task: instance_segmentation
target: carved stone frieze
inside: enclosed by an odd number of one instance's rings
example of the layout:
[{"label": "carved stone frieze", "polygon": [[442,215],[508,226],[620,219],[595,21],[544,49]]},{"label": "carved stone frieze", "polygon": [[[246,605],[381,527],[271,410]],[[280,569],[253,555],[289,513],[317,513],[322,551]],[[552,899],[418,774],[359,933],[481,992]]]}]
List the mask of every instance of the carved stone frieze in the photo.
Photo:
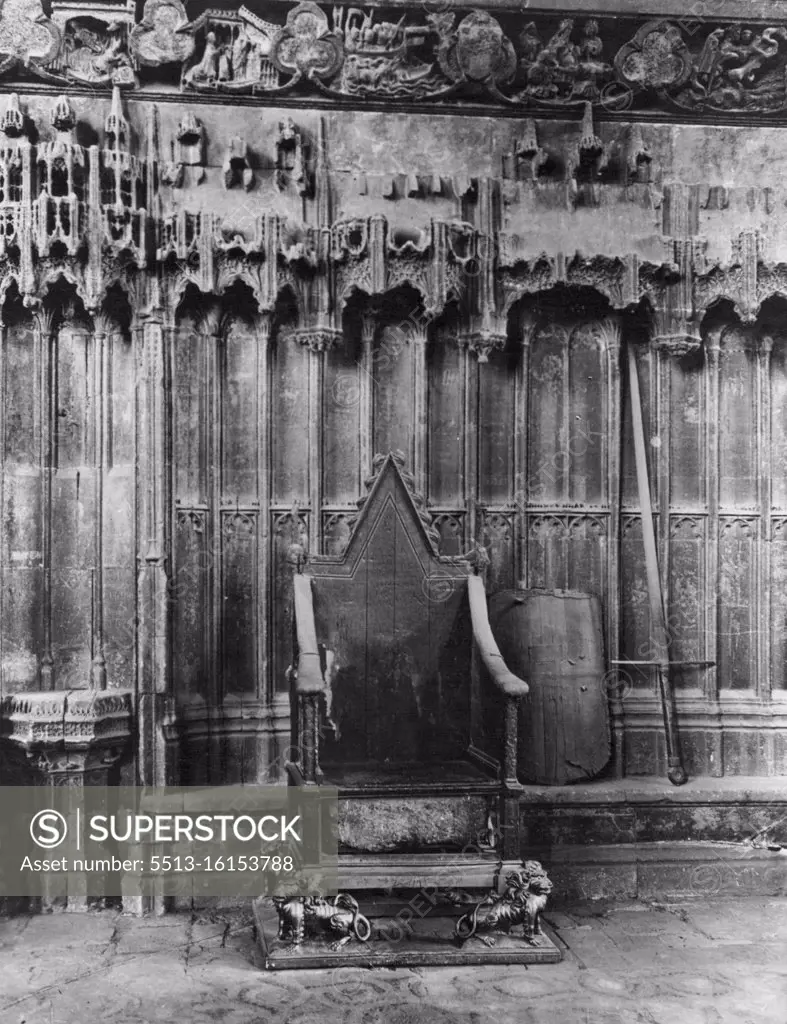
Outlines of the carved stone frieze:
[{"label": "carved stone frieze", "polygon": [[663,90],[681,88],[692,75],[692,58],[679,28],[667,21],[653,21],[639,28],[632,39],[621,48],[615,57],[615,67],[622,81],[633,88],[649,88]]},{"label": "carved stone frieze", "polygon": [[392,100],[421,98],[451,88],[435,60],[426,59],[428,46],[433,37],[432,24],[412,24],[407,17],[389,21],[370,10],[336,8],[335,28],[343,36],[344,58],[340,74],[332,85],[338,92],[349,96],[362,98],[376,96]]},{"label": "carved stone frieze", "polygon": [[439,39],[437,50],[438,63],[449,81],[457,83],[468,81],[486,83],[494,88],[508,83],[513,79],[517,69],[517,57],[513,46],[496,19],[487,12],[475,10],[466,15],[454,29],[455,14],[432,15],[431,20]]},{"label": "carved stone frieze", "polygon": [[718,110],[765,111],[782,110],[787,102],[784,69],[787,58],[787,28],[780,26],[748,27],[737,23],[724,26],[710,26],[690,49],[681,29],[668,21],[650,22],[640,28],[630,43],[621,48],[614,61],[622,81],[632,87],[657,90],[671,103],[678,107],[691,110]]},{"label": "carved stone frieze", "polygon": [[0,74],[57,83],[76,82],[97,87],[155,88],[179,64],[182,89],[216,93],[257,95],[305,92],[341,100],[456,103],[525,110],[573,109],[582,102],[613,111],[661,109],[666,112],[776,114],[787,111],[787,28],[778,23],[717,22],[706,16],[698,21],[604,16],[577,18],[538,13],[529,17],[510,8],[459,11],[422,8],[337,6],[269,0],[263,10],[210,8],[190,22],[182,0],[147,0],[137,22],[134,3],[91,3],[87,0],[54,1],[51,20],[44,15],[41,0],[4,0],[0,12]]},{"label": "carved stone frieze", "polygon": [[327,14],[315,3],[306,0],[291,9],[287,15],[285,25],[277,31],[271,43],[271,61],[282,73],[290,75],[297,80],[306,77],[316,80],[332,78],[340,69],[344,58],[343,41],[339,33],[330,26]]},{"label": "carved stone frieze", "polygon": [[201,91],[248,92],[275,90],[279,87],[281,73],[270,58],[272,44],[281,26],[263,20],[242,5],[237,12],[209,10],[179,32],[191,34],[194,60],[187,60],[183,66],[182,84],[184,88]]},{"label": "carved stone frieze", "polygon": [[519,36],[519,65],[522,88],[518,95],[519,100],[555,104],[585,100],[593,102],[602,98],[602,86],[612,78],[613,69],[604,59],[604,44],[600,37],[598,20],[588,19],[578,31],[573,18],[566,18],[559,21],[556,27],[547,38],[535,21],[528,21]]}]

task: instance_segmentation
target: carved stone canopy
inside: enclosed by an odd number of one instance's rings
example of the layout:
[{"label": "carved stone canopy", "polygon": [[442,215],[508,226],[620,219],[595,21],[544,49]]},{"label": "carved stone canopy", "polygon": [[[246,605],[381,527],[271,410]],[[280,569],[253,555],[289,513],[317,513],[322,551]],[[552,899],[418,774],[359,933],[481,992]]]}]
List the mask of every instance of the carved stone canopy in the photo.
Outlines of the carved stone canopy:
[{"label": "carved stone canopy", "polygon": [[[787,251],[769,232],[770,214],[783,197],[776,188],[748,189],[749,227],[731,240],[717,213],[736,190],[650,180],[654,160],[644,128],[623,133],[624,147],[615,157],[619,180],[607,181],[608,126],[595,122],[592,100],[583,99],[583,120],[568,127],[567,158],[560,182],[541,172],[544,155],[532,117],[512,139],[508,178],[473,177],[471,190],[452,185],[462,211],[424,206],[417,221],[421,195],[411,182],[397,191],[414,202],[406,217],[395,203],[366,201],[362,216],[335,213],[328,198],[335,189],[323,116],[308,131],[285,116],[268,144],[268,162],[254,154],[255,174],[244,137],[229,131],[225,140],[208,139],[209,118],[184,112],[161,140],[158,136],[158,106],[140,104],[144,119],[129,120],[121,90],[115,86],[100,145],[82,146],[76,116],[65,97],[56,98],[52,124],[37,124],[29,139],[24,133],[26,112],[12,93],[1,124],[6,140],[1,157],[10,187],[4,192],[0,238],[0,295],[15,287],[27,304],[36,305],[61,278],[70,283],[91,315],[99,311],[108,291],[117,285],[144,303],[174,310],[189,287],[218,296],[240,281],[250,288],[262,313],[270,314],[288,291],[298,312],[292,338],[318,352],[331,347],[341,338],[343,311],[359,297],[367,303],[408,288],[416,291],[425,318],[436,319],[453,307],[460,309],[463,321],[456,338],[483,362],[507,343],[509,314],[517,302],[557,286],[594,288],[616,310],[634,309],[644,300],[653,312],[659,338],[695,338],[704,312],[720,300],[731,300],[744,323],[753,323],[767,298],[785,294]],[[604,234],[583,236],[588,252],[565,250],[577,238],[553,233],[577,202],[624,206],[636,228],[617,244],[631,251],[599,252]],[[220,187],[239,191],[212,205],[205,154],[217,140],[227,146]],[[470,37],[484,24],[503,68],[508,51],[488,21],[475,19]],[[701,208],[717,236],[710,247],[688,215]],[[451,67],[461,69],[471,51],[465,38]],[[263,196],[270,183],[281,190],[274,207]],[[323,24],[310,7],[303,25]],[[162,183],[187,190],[188,196],[174,196]],[[189,191],[205,179],[204,198]],[[592,31],[585,41],[588,54],[596,48]],[[366,26],[379,39],[382,24]],[[526,229],[529,223],[544,225],[537,234]],[[177,146],[168,164],[163,150]]]}]

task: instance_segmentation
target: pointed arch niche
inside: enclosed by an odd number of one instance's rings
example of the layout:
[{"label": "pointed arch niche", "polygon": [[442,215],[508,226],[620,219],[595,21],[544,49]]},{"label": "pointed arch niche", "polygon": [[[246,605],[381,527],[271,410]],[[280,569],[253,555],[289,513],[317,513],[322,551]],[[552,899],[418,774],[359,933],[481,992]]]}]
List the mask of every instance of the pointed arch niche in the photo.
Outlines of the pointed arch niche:
[{"label": "pointed arch niche", "polygon": [[2,495],[3,523],[0,685],[6,694],[26,690],[130,689],[134,684],[136,668],[135,583],[136,570],[135,481],[136,444],[134,351],[129,329],[129,308],[121,292],[110,291],[101,310],[89,315],[71,286],[58,279],[33,311],[24,308],[13,288],[5,298],[0,376],[2,380]]}]

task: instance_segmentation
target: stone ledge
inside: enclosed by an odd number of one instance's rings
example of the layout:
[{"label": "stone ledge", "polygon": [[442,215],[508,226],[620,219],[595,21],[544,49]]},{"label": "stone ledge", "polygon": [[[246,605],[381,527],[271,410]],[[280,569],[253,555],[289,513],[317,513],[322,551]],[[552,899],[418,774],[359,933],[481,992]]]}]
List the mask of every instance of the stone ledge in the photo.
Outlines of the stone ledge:
[{"label": "stone ledge", "polygon": [[[541,0],[526,7],[521,0],[494,0],[490,2],[475,0],[452,0],[451,7],[460,10],[482,10],[520,13],[526,16],[555,13],[565,17],[573,14],[600,15],[607,14],[620,17],[648,16],[655,20],[665,16],[672,16],[687,20],[701,21],[709,18],[754,21],[784,19],[785,3],[781,0],[747,0],[744,10],[740,0],[677,0],[651,0],[647,4],[640,0]],[[367,0],[363,7],[414,8],[413,0]],[[192,17],[215,5],[209,0],[199,0],[189,6]],[[271,8],[292,6],[291,0],[267,0]]]},{"label": "stone ledge", "polygon": [[778,896],[787,894],[787,852],[760,850],[739,844],[703,842],[656,842],[643,844],[624,844],[592,847],[576,845],[529,849],[528,854],[541,860],[555,886],[549,905],[560,905],[579,899],[644,899],[666,901],[724,896]]},{"label": "stone ledge", "polygon": [[691,779],[683,786],[675,787],[666,778],[644,776],[622,779],[602,780],[559,787],[525,785],[522,794],[522,804],[576,805],[639,804],[645,803],[676,804],[751,802],[771,804],[775,802],[787,803],[787,777],[732,776],[723,778],[701,777]]},{"label": "stone ledge", "polygon": [[665,778],[642,778],[637,779],[605,780],[563,787],[526,786],[521,799],[521,817],[527,845],[539,847],[623,845],[633,843],[704,841],[740,842],[758,836],[787,846],[787,780],[781,777],[767,778],[738,777],[693,779],[683,787],[674,787]]}]

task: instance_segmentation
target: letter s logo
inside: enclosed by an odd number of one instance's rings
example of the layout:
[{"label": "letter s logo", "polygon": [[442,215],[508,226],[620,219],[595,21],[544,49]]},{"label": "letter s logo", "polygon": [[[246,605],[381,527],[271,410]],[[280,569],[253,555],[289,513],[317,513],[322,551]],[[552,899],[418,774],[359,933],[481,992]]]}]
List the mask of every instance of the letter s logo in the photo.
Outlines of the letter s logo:
[{"label": "letter s logo", "polygon": [[62,814],[54,810],[49,809],[38,812],[33,818],[30,825],[30,834],[34,842],[40,847],[47,849],[51,849],[60,845],[66,837],[68,829],[66,821]]}]

